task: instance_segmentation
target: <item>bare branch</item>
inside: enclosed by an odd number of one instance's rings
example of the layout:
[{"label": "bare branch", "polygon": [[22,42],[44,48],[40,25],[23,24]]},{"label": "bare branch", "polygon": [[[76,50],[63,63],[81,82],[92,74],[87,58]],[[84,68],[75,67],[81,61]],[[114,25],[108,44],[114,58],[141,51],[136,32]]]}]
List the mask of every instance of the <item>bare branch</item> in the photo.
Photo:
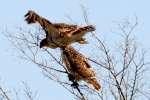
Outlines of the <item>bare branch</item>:
[{"label": "bare branch", "polygon": [[0,86],[0,90],[1,94],[0,95],[7,100],[11,100],[6,92],[7,91],[3,91],[5,90]]}]

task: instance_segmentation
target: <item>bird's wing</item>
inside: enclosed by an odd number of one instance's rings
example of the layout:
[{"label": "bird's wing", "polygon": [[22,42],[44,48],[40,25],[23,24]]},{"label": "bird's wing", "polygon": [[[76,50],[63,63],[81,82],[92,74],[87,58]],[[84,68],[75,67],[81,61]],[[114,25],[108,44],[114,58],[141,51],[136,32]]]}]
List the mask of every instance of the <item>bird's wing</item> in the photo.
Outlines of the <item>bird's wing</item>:
[{"label": "bird's wing", "polygon": [[53,24],[55,28],[56,27],[58,30],[62,31],[60,30],[65,31],[63,30],[69,31],[70,30],[71,31],[76,30],[78,26],[76,25],[67,24],[63,23],[55,23]]},{"label": "bird's wing", "polygon": [[75,36],[81,36],[81,37],[87,33],[87,32],[91,32],[96,30],[94,26],[93,25],[89,25],[87,26],[81,27],[72,32],[72,35]]},{"label": "bird's wing", "polygon": [[55,23],[53,24],[55,28],[56,27],[60,32],[62,37],[66,36],[77,29],[79,26],[75,25],[68,24],[62,23]]},{"label": "bird's wing", "polygon": [[59,34],[59,30],[58,32],[57,28],[55,28],[51,22],[44,18],[38,15],[36,12],[29,10],[27,14],[25,14],[26,19],[24,20],[26,20],[28,24],[35,23],[39,23],[45,32],[47,36],[52,36],[50,37],[54,36],[58,36]]}]

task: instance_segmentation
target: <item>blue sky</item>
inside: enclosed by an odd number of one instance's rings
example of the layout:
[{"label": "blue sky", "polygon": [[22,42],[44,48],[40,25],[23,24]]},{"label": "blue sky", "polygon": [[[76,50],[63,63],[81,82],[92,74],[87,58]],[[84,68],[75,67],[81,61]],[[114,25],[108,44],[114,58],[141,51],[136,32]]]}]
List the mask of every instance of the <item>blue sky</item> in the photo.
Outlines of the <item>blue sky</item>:
[{"label": "blue sky", "polygon": [[[140,43],[140,47],[145,48],[148,50],[150,49],[149,41],[150,33],[150,11],[149,13],[150,5],[150,0],[52,0],[24,0],[0,0],[0,30],[1,34],[6,28],[12,31],[16,29],[16,27],[26,25],[24,18],[24,14],[29,10],[34,10],[42,16],[54,22],[63,22],[72,23],[66,16],[70,16],[73,20],[74,23],[80,24],[85,24],[83,20],[80,4],[83,4],[87,9],[89,16],[90,22],[96,26],[98,32],[102,34],[108,40],[115,38],[117,34],[111,32],[114,21],[120,21],[125,18],[132,18],[136,15],[138,18],[139,25],[134,32],[134,34]],[[13,89],[15,88],[20,89],[22,86],[21,82],[26,81],[31,88],[32,86],[32,90],[38,93],[38,100],[50,100],[48,99],[55,100],[71,100],[71,95],[64,89],[56,83],[47,79],[43,76],[38,68],[34,65],[28,62],[25,62],[17,57],[17,53],[15,49],[11,45],[7,38],[0,34],[0,46],[1,44],[0,53],[0,84],[2,84],[6,87]],[[150,55],[150,53],[147,54]]]}]

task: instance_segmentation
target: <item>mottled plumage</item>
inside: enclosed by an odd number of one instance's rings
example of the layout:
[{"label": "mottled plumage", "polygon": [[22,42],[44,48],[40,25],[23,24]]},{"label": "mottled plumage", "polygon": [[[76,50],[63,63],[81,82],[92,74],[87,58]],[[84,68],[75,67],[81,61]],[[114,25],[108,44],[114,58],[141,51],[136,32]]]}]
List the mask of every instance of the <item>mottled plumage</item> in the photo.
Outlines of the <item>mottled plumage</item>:
[{"label": "mottled plumage", "polygon": [[77,42],[81,44],[84,44],[88,42],[82,37],[88,32],[95,31],[95,27],[91,25],[83,26],[83,27],[75,25],[71,25],[63,23],[52,23],[46,19],[40,16],[33,11],[29,11],[25,16],[26,17],[25,21],[26,20],[28,24],[35,23],[39,23],[45,32],[46,34],[46,38],[45,38],[40,42],[40,46],[41,48],[45,46],[51,48],[56,49],[54,48],[60,47],[62,52],[62,58],[67,70],[68,70],[69,74],[68,76],[70,81],[78,81],[83,80],[89,83],[90,84],[92,84],[95,89],[98,90],[102,87],[100,85],[97,81],[95,75],[96,77],[95,71],[93,70],[88,62],[85,57],[78,52],[72,47],[69,45],[72,43]]},{"label": "mottled plumage", "polygon": [[64,63],[66,67],[66,68],[70,74],[69,75],[69,80],[72,81],[74,80],[77,81],[83,80],[89,83],[90,84],[92,84],[95,89],[98,90],[102,87],[100,85],[96,80],[96,76],[94,75],[96,75],[95,71],[91,68],[91,66],[88,62],[86,58],[78,52],[72,47],[70,46],[66,46],[68,47],[62,48],[62,58]]},{"label": "mottled plumage", "polygon": [[89,25],[81,27],[82,26],[73,25],[62,23],[52,23],[46,19],[40,16],[33,11],[29,11],[25,16],[26,17],[25,21],[26,20],[28,24],[35,23],[39,23],[45,32],[46,34],[46,38],[44,39],[46,40],[40,41],[45,43],[39,43],[42,45],[39,47],[43,47],[45,46],[50,48],[54,48],[66,46],[71,44],[72,43],[77,42],[81,44],[85,44],[88,42],[82,37],[88,32],[90,32],[95,30],[95,27],[93,25]]}]

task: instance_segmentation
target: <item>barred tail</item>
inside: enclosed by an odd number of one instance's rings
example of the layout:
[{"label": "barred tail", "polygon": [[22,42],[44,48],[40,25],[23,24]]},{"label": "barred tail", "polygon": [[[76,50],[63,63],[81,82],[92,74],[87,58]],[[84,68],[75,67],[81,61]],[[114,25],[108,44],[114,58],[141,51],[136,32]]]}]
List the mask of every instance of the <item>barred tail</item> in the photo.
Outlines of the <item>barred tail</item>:
[{"label": "barred tail", "polygon": [[95,77],[94,79],[90,79],[89,78],[88,83],[93,85],[93,86],[98,92],[100,90],[101,86],[96,80]]}]

